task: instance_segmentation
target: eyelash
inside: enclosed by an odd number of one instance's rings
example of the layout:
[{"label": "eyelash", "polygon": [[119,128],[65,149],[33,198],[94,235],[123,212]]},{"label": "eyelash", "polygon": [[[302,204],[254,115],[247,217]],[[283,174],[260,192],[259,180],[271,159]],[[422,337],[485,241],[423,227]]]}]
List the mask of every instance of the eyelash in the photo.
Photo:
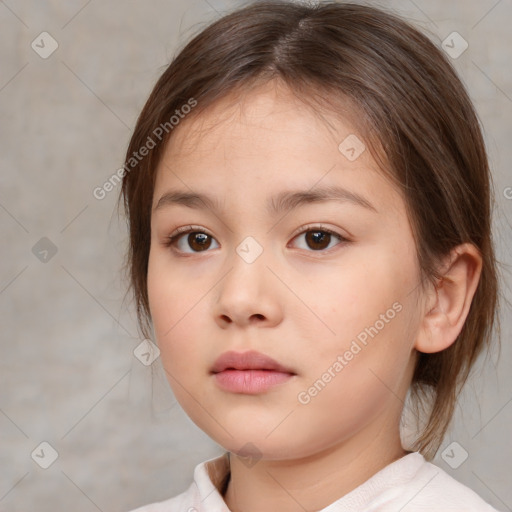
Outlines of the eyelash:
[{"label": "eyelash", "polygon": [[[209,232],[198,226],[189,225],[182,227],[176,229],[174,233],[168,236],[164,244],[167,247],[175,246],[176,243],[182,236],[193,232],[207,235],[214,238]],[[317,231],[334,236],[340,240],[340,243],[335,245],[340,245],[350,242],[347,238],[332,230],[321,225],[316,225],[307,225],[300,228],[295,232],[293,233],[292,238],[293,239],[302,234],[312,231]],[[314,251],[308,251],[306,252],[326,253],[333,249],[334,247],[330,249]],[[202,252],[209,252],[207,251],[196,251],[198,252],[186,253],[187,254],[199,254]],[[175,250],[180,253],[183,251]]]}]

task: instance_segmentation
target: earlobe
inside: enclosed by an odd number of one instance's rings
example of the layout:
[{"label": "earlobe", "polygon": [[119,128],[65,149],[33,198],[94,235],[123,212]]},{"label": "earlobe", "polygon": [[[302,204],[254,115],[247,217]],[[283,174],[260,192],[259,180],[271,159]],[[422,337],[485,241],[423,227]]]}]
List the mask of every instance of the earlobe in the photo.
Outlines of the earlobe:
[{"label": "earlobe", "polygon": [[414,348],[420,352],[429,353],[439,352],[447,348],[454,343],[461,331],[468,314],[480,278],[482,266],[482,258],[477,248],[469,243],[456,246],[450,253],[448,260],[444,262],[445,269],[442,274],[441,278],[435,288],[435,293],[431,293],[426,301]]}]

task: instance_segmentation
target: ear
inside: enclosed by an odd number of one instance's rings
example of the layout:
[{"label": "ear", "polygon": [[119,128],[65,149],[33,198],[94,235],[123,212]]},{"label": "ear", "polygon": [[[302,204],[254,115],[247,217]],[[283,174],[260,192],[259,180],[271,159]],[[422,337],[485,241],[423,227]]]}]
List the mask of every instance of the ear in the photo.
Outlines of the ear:
[{"label": "ear", "polygon": [[435,288],[435,293],[431,290],[424,304],[423,315],[414,347],[420,352],[429,353],[439,352],[447,348],[454,343],[461,331],[468,314],[472,300],[480,278],[482,266],[482,258],[478,249],[473,244],[462,244],[453,249],[443,263],[442,276]]}]

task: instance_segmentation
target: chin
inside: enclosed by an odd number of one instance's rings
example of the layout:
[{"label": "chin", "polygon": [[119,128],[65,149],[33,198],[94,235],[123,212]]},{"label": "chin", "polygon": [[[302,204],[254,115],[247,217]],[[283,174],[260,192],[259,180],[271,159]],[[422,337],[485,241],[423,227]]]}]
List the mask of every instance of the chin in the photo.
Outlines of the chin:
[{"label": "chin", "polygon": [[242,425],[235,430],[231,429],[229,425],[225,425],[231,435],[227,434],[223,429],[217,426],[213,429],[199,425],[207,435],[223,448],[228,451],[241,457],[251,459],[250,464],[258,460],[291,460],[312,455],[316,450],[309,439],[297,437],[293,439],[287,430],[283,430],[279,434],[276,432],[269,435],[268,428],[263,432],[259,432],[254,429],[249,429]]}]

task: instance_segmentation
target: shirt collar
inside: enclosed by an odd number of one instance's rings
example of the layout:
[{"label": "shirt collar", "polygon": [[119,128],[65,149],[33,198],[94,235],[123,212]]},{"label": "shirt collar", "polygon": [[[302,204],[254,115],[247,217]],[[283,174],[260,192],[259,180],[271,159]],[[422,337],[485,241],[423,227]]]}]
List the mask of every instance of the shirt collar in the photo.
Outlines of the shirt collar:
[{"label": "shirt collar", "polygon": [[230,512],[223,498],[223,493],[230,475],[229,453],[225,452],[224,454],[218,457],[210,459],[196,466],[194,473],[194,481],[197,487],[201,507],[199,511],[218,512]]}]

